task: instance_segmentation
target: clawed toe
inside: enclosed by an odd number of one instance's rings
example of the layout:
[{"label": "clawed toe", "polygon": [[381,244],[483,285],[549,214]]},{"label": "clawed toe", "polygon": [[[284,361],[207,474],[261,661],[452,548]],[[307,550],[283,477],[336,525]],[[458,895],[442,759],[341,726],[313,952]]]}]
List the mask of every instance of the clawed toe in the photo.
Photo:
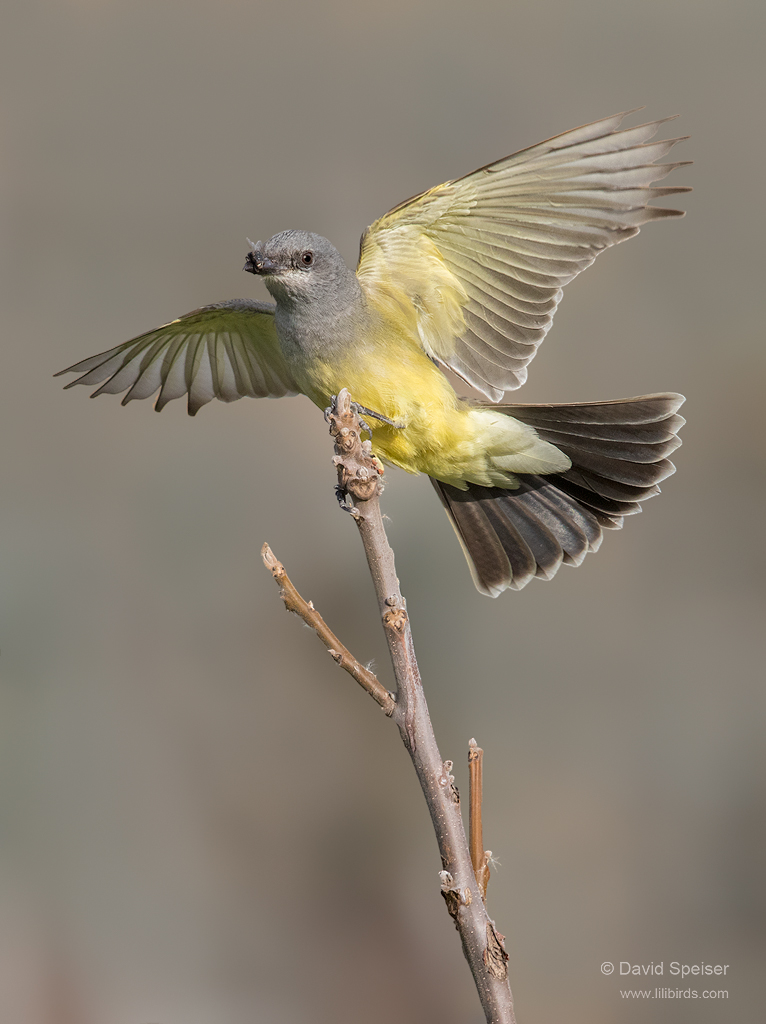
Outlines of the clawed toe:
[{"label": "clawed toe", "polygon": [[341,509],[351,515],[356,519],[360,518],[360,513],[358,509],[346,501],[347,493],[348,493],[341,484],[336,484],[335,489],[336,498]]},{"label": "clawed toe", "polygon": [[330,417],[335,407],[335,404],[337,399],[337,395],[331,395],[331,404],[325,408],[323,413],[325,421],[329,423],[330,421]]},{"label": "clawed toe", "polygon": [[[371,440],[373,435],[370,427],[362,417],[363,416],[359,415],[359,420],[360,430],[367,433]],[[358,414],[361,410],[357,410]]]}]

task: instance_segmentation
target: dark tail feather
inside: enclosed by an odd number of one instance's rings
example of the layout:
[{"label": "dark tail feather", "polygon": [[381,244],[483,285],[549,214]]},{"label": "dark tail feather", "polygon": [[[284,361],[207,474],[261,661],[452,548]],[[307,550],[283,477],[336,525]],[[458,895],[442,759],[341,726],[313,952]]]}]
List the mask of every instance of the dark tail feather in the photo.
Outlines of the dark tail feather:
[{"label": "dark tail feather", "polygon": [[520,590],[534,577],[551,579],[562,563],[576,565],[600,546],[604,529],[621,529],[624,516],[641,512],[641,503],[659,492],[658,484],[676,470],[667,457],[682,443],[676,435],[685,421],[677,412],[684,400],[683,396],[667,393],[602,403],[581,403],[566,405],[503,405],[490,407],[533,426],[540,437],[566,453],[573,463],[570,471],[545,476],[517,474],[521,485],[515,490],[469,485],[465,491],[432,479],[461,543],[479,591],[494,597],[507,588]]}]

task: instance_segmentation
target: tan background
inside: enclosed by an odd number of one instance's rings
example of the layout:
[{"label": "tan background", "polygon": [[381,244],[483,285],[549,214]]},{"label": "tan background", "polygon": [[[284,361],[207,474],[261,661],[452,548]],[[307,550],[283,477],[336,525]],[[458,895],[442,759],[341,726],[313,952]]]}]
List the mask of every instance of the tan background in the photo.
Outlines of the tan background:
[{"label": "tan background", "polygon": [[[519,400],[590,400],[675,388],[688,395],[685,443],[664,493],[581,567],[493,602],[475,593],[456,541],[428,483],[392,471],[384,499],[441,749],[466,794],[466,742],[474,734],[487,751],[486,838],[502,864],[490,884],[490,909],[507,941],[521,1024],[761,1022],[764,905],[763,580],[763,5],[738,1],[455,2],[26,0],[7,9],[2,39],[3,290],[2,399],[2,702],[6,840],[1,867],[2,1020],[14,1024],[464,1024],[482,1019],[468,973],[438,893],[438,856],[420,793],[395,731],[281,606],[257,553],[265,538],[358,655],[389,671],[358,539],[333,502],[329,444],[320,415],[305,399],[208,406],[192,421],[178,402],[158,418],[149,405],[62,391],[52,372],[205,302],[262,292],[241,270],[246,242],[292,226],[326,233],[352,262],[362,228],[404,197],[560,131],[644,102],[648,118],[683,114],[671,131],[695,136],[678,153],[697,162],[672,180],[695,185],[685,221],[652,225],[573,283]],[[598,967],[604,960],[644,963],[669,961],[728,963],[728,1003],[626,1003]]]}]

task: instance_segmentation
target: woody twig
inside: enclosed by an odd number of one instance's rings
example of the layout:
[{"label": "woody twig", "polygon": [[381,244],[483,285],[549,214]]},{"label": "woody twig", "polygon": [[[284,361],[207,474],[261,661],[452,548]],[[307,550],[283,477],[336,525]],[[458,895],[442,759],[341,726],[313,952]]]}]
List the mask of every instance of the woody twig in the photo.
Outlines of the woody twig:
[{"label": "woody twig", "polygon": [[486,900],[487,887],[489,879],[489,861],[492,851],[485,851],[483,844],[482,805],[483,793],[483,749],[477,746],[475,738],[469,741],[468,761],[469,767],[469,844],[474,871],[484,900]]},{"label": "woody twig", "polygon": [[[312,626],[336,659],[369,692],[395,722],[415,768],[430,814],[441,856],[441,892],[458,931],[486,1017],[491,1024],[516,1024],[502,935],[498,933],[485,908],[487,863],[483,848],[477,872],[463,825],[459,794],[451,773],[452,762],[442,760],[435,738],[417,664],[408,615],[395,570],[393,553],[386,538],[379,502],[383,471],[367,440],[363,442],[359,414],[346,389],[341,390],[327,416],[335,443],[335,463],[338,473],[338,493],[344,507],[351,511],[360,533],[376,593],[381,620],[391,656],[397,689],[394,696],[343,647],[312,606],[301,598],[268,547],[264,545],[264,560],[279,583],[285,604]],[[479,771],[472,792],[480,794],[481,751],[473,743],[470,755]],[[480,809],[472,832],[477,851],[482,845]],[[480,795],[471,805],[480,808]]]}]

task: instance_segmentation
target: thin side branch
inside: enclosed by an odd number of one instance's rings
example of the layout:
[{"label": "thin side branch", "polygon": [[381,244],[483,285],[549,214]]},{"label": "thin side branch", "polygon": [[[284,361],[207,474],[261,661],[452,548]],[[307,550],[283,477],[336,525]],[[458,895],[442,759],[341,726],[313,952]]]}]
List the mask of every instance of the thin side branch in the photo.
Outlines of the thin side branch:
[{"label": "thin side branch", "polygon": [[383,709],[389,718],[393,713],[396,705],[394,697],[368,668],[360,663],[329,628],[311,602],[306,602],[289,578],[282,564],[278,561],[267,543],[263,544],[261,551],[263,562],[279,585],[281,597],[287,610],[296,614],[314,630],[334,660],[354,678],[373,698]]},{"label": "thin side branch", "polygon": [[483,749],[477,746],[475,738],[469,741],[468,762],[469,766],[469,843],[472,863],[477,880],[482,892],[482,897],[486,901],[487,887],[490,875],[489,866],[490,851],[485,851],[483,841],[482,804],[483,792]]}]

